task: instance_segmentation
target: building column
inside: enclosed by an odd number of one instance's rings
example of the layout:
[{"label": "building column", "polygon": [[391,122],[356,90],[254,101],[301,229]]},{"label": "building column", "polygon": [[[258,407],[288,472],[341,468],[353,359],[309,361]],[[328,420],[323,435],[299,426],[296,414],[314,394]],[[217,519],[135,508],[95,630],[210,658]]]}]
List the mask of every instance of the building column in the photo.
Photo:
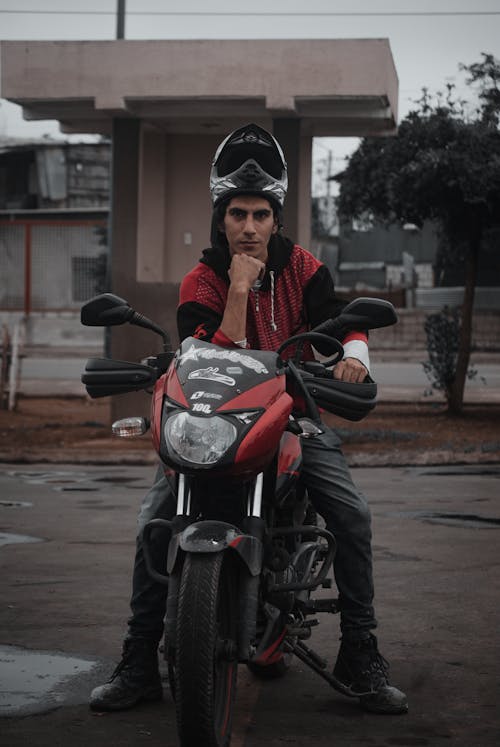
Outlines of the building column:
[{"label": "building column", "polygon": [[[139,301],[136,272],[137,260],[138,183],[140,144],[140,120],[115,118],[113,122],[110,230],[111,291],[125,299],[133,306]],[[108,355],[115,359],[132,361],[141,359],[141,341],[138,329],[127,325],[110,328],[109,333]],[[127,416],[147,414],[148,406],[142,393],[138,395],[134,393],[111,397],[111,416],[112,420]]]},{"label": "building column", "polygon": [[[110,230],[111,282],[113,292],[125,298],[135,291],[136,282],[137,252],[138,188],[140,141],[140,120],[114,118],[113,123],[112,148],[112,160]],[[113,344],[113,355],[116,356],[117,350]],[[118,335],[114,341],[118,345]]]},{"label": "building column", "polygon": [[[157,266],[158,281],[149,280],[145,282],[138,272],[143,272],[143,265],[138,262],[138,236],[144,237],[144,228],[139,230],[140,219],[141,125],[139,120],[116,118],[113,123],[112,172],[110,233],[111,263],[111,291],[127,300],[133,308],[150,318],[169,331],[174,347],[177,343],[175,318],[178,296],[178,282],[166,282],[162,274],[164,243],[161,215],[155,223],[155,230],[149,237],[150,242],[156,241],[159,247],[157,255],[150,260]],[[160,337],[144,329],[126,324],[111,328],[107,354],[116,360],[139,361],[149,355],[160,352],[162,346]],[[149,415],[151,396],[143,392],[136,392],[112,397],[111,420],[134,415]],[[155,203],[157,213],[163,214],[163,205],[161,199]],[[151,219],[149,212],[145,217]]]},{"label": "building column", "polygon": [[283,149],[288,169],[288,191],[284,209],[284,234],[305,247],[309,246],[311,235],[311,176],[312,138],[308,136],[301,136],[301,118],[275,118],[273,122],[273,133]]},{"label": "building column", "polygon": [[299,184],[300,142],[300,119],[273,119],[273,133],[280,144],[283,150],[288,169],[288,190],[283,213],[283,219],[285,234],[290,236],[293,240],[297,240],[298,232]]}]

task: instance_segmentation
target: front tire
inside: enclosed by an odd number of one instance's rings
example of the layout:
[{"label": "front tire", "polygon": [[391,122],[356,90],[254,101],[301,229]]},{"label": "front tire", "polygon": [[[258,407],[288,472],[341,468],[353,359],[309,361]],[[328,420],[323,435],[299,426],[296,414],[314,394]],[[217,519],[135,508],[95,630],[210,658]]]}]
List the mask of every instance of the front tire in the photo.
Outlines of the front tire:
[{"label": "front tire", "polygon": [[233,708],[236,690],[238,601],[236,570],[233,558],[226,553],[186,555],[181,578],[177,619],[175,663],[175,681],[177,724],[181,747],[228,747],[230,740]]}]

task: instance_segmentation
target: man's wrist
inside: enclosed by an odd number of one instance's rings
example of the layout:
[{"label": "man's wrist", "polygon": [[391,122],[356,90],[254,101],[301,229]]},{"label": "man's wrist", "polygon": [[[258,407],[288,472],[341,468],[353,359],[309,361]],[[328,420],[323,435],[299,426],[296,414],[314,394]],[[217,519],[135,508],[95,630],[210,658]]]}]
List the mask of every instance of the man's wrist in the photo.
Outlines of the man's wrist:
[{"label": "man's wrist", "polygon": [[360,361],[365,367],[369,374],[370,370],[370,365],[369,352],[367,344],[361,340],[352,339],[343,344],[344,350],[344,359],[349,358],[354,358]]},{"label": "man's wrist", "polygon": [[246,282],[242,281],[237,281],[235,282],[231,282],[229,289],[231,293],[248,296],[250,290],[250,286]]}]

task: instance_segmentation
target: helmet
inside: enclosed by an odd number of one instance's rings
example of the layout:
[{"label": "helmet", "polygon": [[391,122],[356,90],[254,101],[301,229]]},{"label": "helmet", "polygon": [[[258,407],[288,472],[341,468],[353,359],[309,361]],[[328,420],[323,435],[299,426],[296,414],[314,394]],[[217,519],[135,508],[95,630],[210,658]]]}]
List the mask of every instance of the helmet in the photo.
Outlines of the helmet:
[{"label": "helmet", "polygon": [[287,189],[287,168],[282,149],[276,139],[264,129],[255,124],[248,124],[234,131],[219,145],[214,158],[210,175],[210,191],[214,208],[223,198],[244,194],[256,194],[275,201],[279,207],[283,207]]}]

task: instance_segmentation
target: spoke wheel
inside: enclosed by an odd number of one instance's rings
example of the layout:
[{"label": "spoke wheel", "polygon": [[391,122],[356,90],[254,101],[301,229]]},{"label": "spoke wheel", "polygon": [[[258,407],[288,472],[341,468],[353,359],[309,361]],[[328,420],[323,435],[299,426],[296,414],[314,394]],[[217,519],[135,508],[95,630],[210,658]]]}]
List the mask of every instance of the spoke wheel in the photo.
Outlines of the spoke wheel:
[{"label": "spoke wheel", "polygon": [[175,665],[175,689],[177,721],[181,747],[227,747],[230,741],[233,707],[236,690],[237,658],[236,638],[237,630],[237,581],[233,558],[223,553],[186,555],[181,578],[177,622]]}]

